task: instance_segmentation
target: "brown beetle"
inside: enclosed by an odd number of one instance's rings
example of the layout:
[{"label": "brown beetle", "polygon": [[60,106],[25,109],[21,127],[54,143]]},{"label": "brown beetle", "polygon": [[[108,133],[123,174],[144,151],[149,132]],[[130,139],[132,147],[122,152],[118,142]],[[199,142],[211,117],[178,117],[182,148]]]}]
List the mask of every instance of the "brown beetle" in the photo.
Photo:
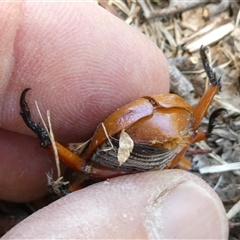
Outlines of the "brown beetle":
[{"label": "brown beetle", "polygon": [[[214,119],[223,109],[219,110],[212,115],[210,121],[208,132],[197,132],[203,117],[210,105],[214,96],[220,88],[220,79],[216,79],[215,75],[210,67],[206,53],[207,47],[201,47],[200,52],[201,57],[204,68],[210,80],[210,86],[195,108],[189,105],[185,100],[178,96],[173,94],[165,94],[150,96],[146,96],[136,100],[120,108],[111,115],[101,124],[97,128],[90,142],[80,157],[73,153],[59,143],[56,143],[60,159],[70,167],[97,179],[101,180],[121,175],[155,169],[173,168],[178,166],[182,168],[191,168],[191,165],[183,156],[189,145],[207,138],[212,131]],[[20,98],[21,114],[24,121],[30,129],[36,133],[40,139],[42,146],[51,149],[51,143],[48,135],[44,129],[39,125],[34,123],[31,117],[29,108],[25,100],[25,95],[29,88],[24,90]],[[121,156],[121,151],[125,152]]]}]

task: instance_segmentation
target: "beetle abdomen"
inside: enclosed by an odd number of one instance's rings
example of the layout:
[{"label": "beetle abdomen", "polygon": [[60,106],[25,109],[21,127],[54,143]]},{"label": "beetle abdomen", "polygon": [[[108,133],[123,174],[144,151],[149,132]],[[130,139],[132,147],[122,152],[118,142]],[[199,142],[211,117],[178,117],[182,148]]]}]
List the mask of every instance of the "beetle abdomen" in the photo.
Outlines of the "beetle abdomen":
[{"label": "beetle abdomen", "polygon": [[95,163],[102,166],[128,171],[144,171],[152,169],[162,169],[176,156],[178,152],[180,147],[175,149],[167,150],[160,149],[151,145],[142,144],[134,143],[134,147],[129,157],[121,166],[118,160],[117,156],[119,145],[119,140],[111,138],[112,147],[107,140],[99,147],[96,150],[93,154],[91,158],[91,162]]}]

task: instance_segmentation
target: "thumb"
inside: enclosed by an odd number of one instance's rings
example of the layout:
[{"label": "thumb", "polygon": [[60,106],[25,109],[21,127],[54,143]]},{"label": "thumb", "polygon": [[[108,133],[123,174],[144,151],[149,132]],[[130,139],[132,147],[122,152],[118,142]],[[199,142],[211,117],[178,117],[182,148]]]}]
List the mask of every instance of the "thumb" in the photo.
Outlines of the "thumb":
[{"label": "thumb", "polygon": [[96,184],[62,198],[45,208],[37,212],[22,222],[12,229],[2,238],[6,239],[41,238],[88,239],[118,239],[122,238],[127,239],[171,239],[175,238],[180,239],[227,239],[228,233],[228,224],[225,211],[220,200],[213,190],[202,180],[190,173],[179,170],[166,170],[162,171],[154,171],[126,176],[120,177]]}]

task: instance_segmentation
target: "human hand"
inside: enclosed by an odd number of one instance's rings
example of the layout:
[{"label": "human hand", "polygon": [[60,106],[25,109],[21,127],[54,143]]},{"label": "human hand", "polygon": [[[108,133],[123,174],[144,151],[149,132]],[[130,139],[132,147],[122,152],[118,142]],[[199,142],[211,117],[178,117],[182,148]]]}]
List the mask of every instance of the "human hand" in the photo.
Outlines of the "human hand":
[{"label": "human hand", "polygon": [[[94,4],[86,3],[1,3],[1,40],[4,51],[0,52],[2,60],[0,95],[1,93],[1,155],[0,180],[0,198],[4,200],[22,202],[32,201],[44,195],[46,190],[46,179],[45,174],[55,168],[53,157],[40,148],[38,141],[26,127],[19,115],[19,96],[24,88],[31,87],[28,97],[33,119],[39,119],[33,103],[36,99],[43,113],[50,108],[54,134],[57,140],[64,142],[74,142],[83,141],[90,137],[97,125],[117,108],[144,95],[166,93],[169,88],[169,79],[165,59],[159,50],[147,38]],[[117,178],[91,186],[59,200],[28,218],[10,231],[5,238],[119,238],[142,238],[162,236],[164,238],[226,238],[228,231],[227,221],[220,201],[214,192],[198,178],[189,173],[178,170],[150,172]]]}]

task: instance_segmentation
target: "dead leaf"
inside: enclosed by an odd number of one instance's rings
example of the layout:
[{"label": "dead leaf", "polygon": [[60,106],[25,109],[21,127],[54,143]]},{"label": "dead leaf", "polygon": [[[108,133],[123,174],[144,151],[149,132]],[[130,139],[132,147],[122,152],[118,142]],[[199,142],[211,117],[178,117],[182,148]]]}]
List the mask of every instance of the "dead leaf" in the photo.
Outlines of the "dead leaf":
[{"label": "dead leaf", "polygon": [[122,130],[121,134],[120,135],[119,142],[118,157],[119,165],[121,166],[129,157],[133,149],[134,145],[134,143],[130,136],[124,131],[126,130]]}]

